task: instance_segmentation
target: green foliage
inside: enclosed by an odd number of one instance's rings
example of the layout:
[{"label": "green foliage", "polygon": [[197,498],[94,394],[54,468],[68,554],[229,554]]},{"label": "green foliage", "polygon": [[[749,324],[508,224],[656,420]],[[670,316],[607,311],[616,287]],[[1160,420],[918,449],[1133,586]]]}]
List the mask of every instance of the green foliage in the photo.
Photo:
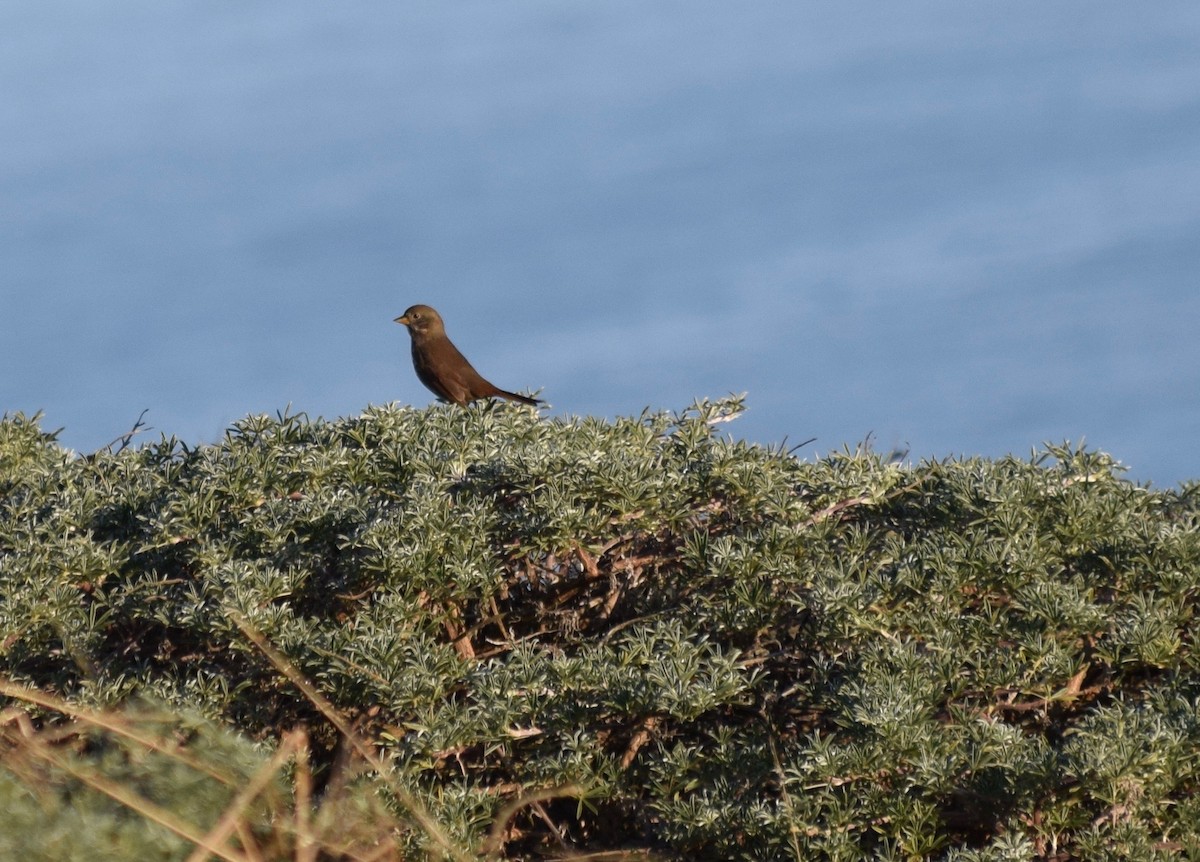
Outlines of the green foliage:
[{"label": "green foliage", "polygon": [[143,860],[183,858],[193,847],[186,839],[159,824],[151,823],[87,783],[107,783],[160,806],[177,811],[220,812],[235,796],[235,783],[248,777],[258,758],[244,740],[186,718],[144,714],[132,716],[143,732],[161,737],[165,730],[189,739],[189,754],[209,766],[217,778],[176,759],[141,750],[133,751],[100,734],[88,734],[71,741],[80,754],[61,752],[39,758],[37,754],[51,749],[32,742],[22,750],[20,737],[8,740],[0,781],[0,798],[4,803],[5,823],[0,832],[0,858],[65,862],[69,860]]},{"label": "green foliage", "polygon": [[[92,707],[115,707],[135,694],[274,748],[291,728],[308,727],[319,782],[343,783],[345,744],[320,710],[246,637],[239,616],[259,631],[382,753],[387,773],[354,779],[393,811],[361,804],[362,818],[380,818],[410,856],[442,854],[429,832],[395,825],[421,818],[414,797],[465,854],[497,849],[514,859],[548,851],[644,848],[665,859],[987,860],[1200,858],[1200,687],[1192,627],[1200,579],[1197,485],[1159,492],[1123,480],[1109,456],[1063,445],[1020,459],[942,461],[902,467],[858,449],[806,464],[781,451],[729,440],[714,430],[742,409],[733,399],[615,421],[546,419],[513,404],[371,408],[358,417],[326,422],[293,415],[247,417],[213,445],[189,447],[175,440],[75,459],[22,415],[0,421],[0,666],[7,677]],[[191,780],[166,768],[147,777],[112,773],[170,802]],[[28,785],[0,772],[0,794],[10,811],[34,811]],[[75,829],[63,807],[37,808],[59,828]],[[16,815],[0,832],[2,843],[29,825]],[[216,817],[220,794],[188,800]]]},{"label": "green foliage", "polygon": [[[327,792],[319,805],[313,805],[306,737],[302,732],[287,733],[273,756],[237,734],[184,712],[164,712],[140,702],[122,710],[99,713],[74,707],[40,693],[5,683],[2,689],[16,701],[70,714],[76,721],[36,731],[24,710],[6,709],[0,735],[0,800],[4,802],[5,820],[0,832],[0,858],[56,862],[110,860],[116,862],[208,858],[207,850],[233,862],[252,859],[365,858],[396,848],[392,837],[405,831],[376,802],[374,789],[362,783]],[[297,792],[290,794],[283,771],[289,765]]]}]

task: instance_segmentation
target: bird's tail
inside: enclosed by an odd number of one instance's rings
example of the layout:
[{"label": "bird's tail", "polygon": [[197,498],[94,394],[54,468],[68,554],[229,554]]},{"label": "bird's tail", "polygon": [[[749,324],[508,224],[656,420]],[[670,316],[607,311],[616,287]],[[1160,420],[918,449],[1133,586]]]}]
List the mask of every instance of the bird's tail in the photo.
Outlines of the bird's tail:
[{"label": "bird's tail", "polygon": [[541,400],[504,390],[497,390],[496,394],[504,398],[533,406],[537,406],[545,403]]}]

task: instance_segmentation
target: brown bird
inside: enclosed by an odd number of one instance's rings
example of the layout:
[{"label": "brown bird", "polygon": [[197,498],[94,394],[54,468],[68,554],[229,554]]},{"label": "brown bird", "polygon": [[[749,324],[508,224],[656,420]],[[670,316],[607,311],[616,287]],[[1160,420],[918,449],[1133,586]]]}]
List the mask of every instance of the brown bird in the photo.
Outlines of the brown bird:
[{"label": "brown bird", "polygon": [[408,327],[411,338],[411,351],[415,371],[422,383],[444,401],[462,405],[481,398],[499,397],[535,406],[542,403],[537,399],[500,389],[482,377],[471,365],[447,337],[442,319],[436,310],[426,305],[414,305],[393,321]]}]

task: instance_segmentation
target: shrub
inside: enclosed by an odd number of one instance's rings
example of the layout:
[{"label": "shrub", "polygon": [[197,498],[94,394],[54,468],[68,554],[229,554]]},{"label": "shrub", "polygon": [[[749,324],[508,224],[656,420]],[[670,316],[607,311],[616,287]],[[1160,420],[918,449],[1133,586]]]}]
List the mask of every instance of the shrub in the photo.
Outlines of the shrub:
[{"label": "shrub", "polygon": [[[370,408],[359,417],[322,422],[295,415],[247,417],[216,444],[190,447],[174,439],[76,458],[20,414],[0,422],[0,661],[8,678],[91,710],[149,701],[256,755],[242,771],[260,770],[286,742],[294,775],[301,727],[318,792],[358,813],[357,833],[395,840],[398,855],[528,855],[585,850],[691,859],[1096,859],[1200,857],[1198,684],[1191,627],[1200,579],[1197,485],[1161,492],[1125,481],[1109,456],[1064,444],[1021,458],[947,460],[902,467],[860,448],[806,463],[783,451],[730,440],[714,430],[743,406],[733,398],[624,420],[546,419],[513,404]],[[296,781],[282,781],[286,802],[261,802],[253,821],[282,859],[295,851]],[[113,783],[154,784],[165,805],[187,785],[175,765],[151,766],[149,778],[112,766]],[[28,799],[23,746],[10,738],[1,794]],[[228,790],[191,798],[208,829],[229,806]],[[62,711],[26,702],[24,708],[47,734]]]}]

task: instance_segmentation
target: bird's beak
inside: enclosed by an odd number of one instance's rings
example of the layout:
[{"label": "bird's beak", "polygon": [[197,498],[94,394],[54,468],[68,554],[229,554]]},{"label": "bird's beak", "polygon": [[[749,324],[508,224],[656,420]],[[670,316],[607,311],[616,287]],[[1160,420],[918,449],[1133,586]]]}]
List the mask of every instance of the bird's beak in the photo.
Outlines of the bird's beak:
[{"label": "bird's beak", "polygon": [[408,326],[410,322],[407,316],[403,315],[394,318],[394,322],[400,324]]}]

